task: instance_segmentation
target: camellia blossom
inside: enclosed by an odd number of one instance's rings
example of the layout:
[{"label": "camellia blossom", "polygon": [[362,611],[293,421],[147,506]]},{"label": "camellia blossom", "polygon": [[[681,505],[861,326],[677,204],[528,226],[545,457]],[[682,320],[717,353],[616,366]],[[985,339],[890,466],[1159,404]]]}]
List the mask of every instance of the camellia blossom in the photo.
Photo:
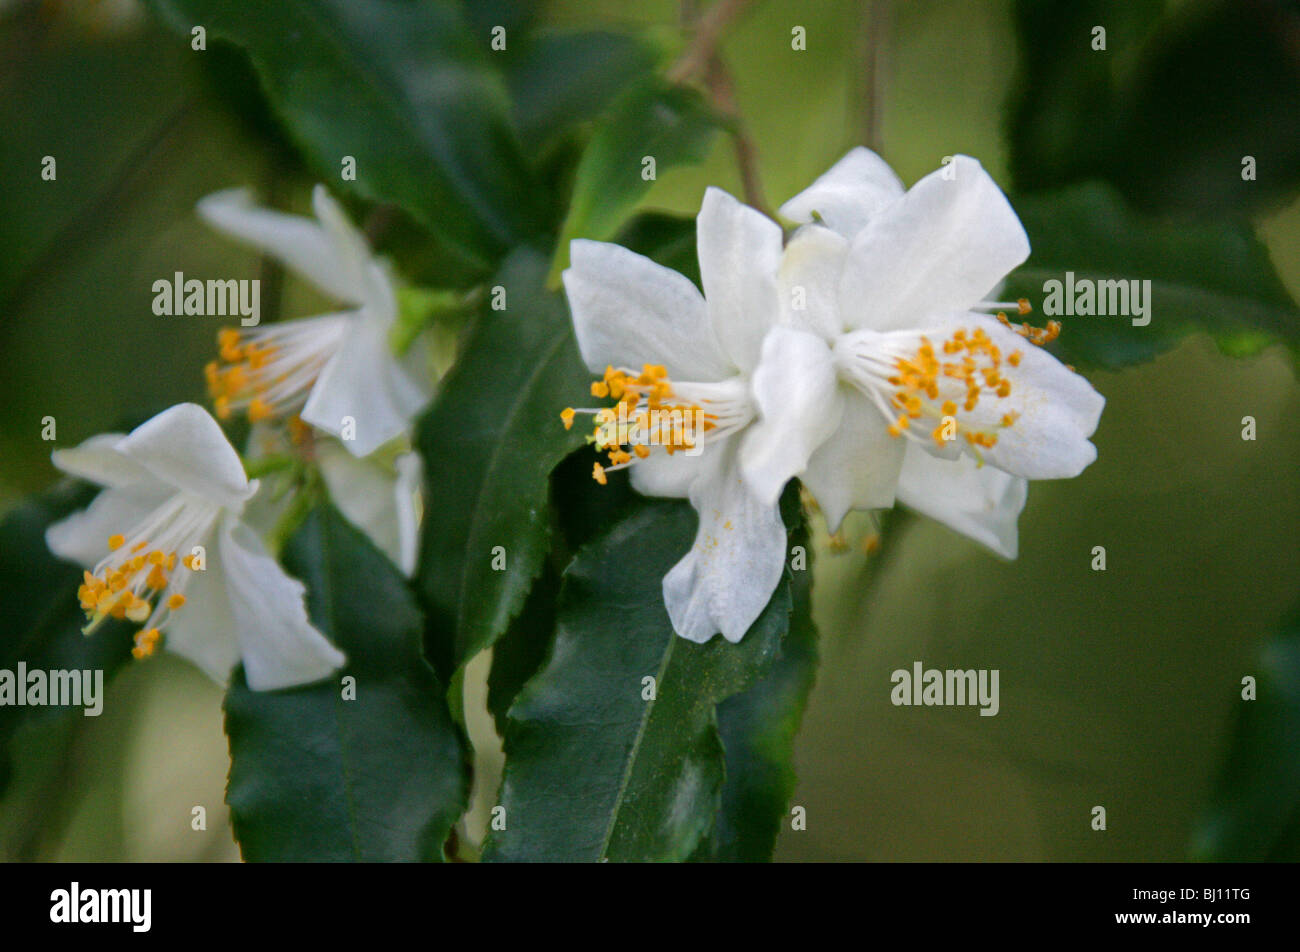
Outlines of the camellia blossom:
[{"label": "camellia blossom", "polygon": [[571,265],[562,275],[584,363],[601,378],[591,386],[594,397],[616,399],[615,406],[563,411],[565,426],[571,426],[578,412],[596,415],[592,440],[606,456],[607,464],[597,463],[594,475],[601,482],[609,471],[629,467],[632,485],[646,495],[688,498],[700,516],[693,549],[670,570],[663,582],[665,603],[675,632],[693,641],[706,641],[719,631],[730,641],[739,641],[767,603],[782,574],[787,536],[775,500],[762,500],[740,479],[739,452],[744,433],[756,417],[750,377],[757,366],[764,334],[778,321],[776,282],[782,251],[782,229],[774,222],[719,190],[710,188],[696,221],[703,296],[689,279],[623,247],[578,239],[571,243]]},{"label": "camellia blossom", "polygon": [[1011,558],[1017,553],[1016,520],[1026,499],[1026,480],[1075,477],[1097,457],[1091,441],[1105,400],[1080,376],[1041,348],[1060,331],[1055,321],[1044,330],[1013,323],[999,308],[1029,309],[1027,302],[1001,303],[983,300],[1029,253],[1028,237],[1004,195],[976,160],[961,155],[905,192],[892,170],[873,152],[857,148],[780,210],[785,217],[805,223],[789,241],[780,268],[781,325],[766,337],[753,384],[760,419],[752,426],[741,457],[742,474],[762,499],[774,501],[789,478],[798,475],[819,502],[833,532],[849,509],[887,507],[897,499]]},{"label": "camellia blossom", "polygon": [[414,350],[401,360],[393,354],[389,336],[398,312],[393,284],[385,265],[371,255],[366,241],[322,185],[312,191],[316,220],[255,207],[247,190],[233,189],[211,194],[198,203],[199,214],[214,227],[271,255],[330,296],[350,305],[347,311],[250,328],[224,328],[218,336],[220,361],[208,364],[206,374],[218,418],[243,410],[253,422],[298,414],[309,424],[338,437],[354,456],[365,456],[406,430],[412,418],[430,398],[419,366],[420,354]]},{"label": "camellia blossom", "polygon": [[51,459],[60,470],[104,486],[90,506],[49,527],[45,538],[51,551],[86,568],[78,595],[91,632],[107,618],[125,619],[141,625],[133,652],[138,659],[152,654],[161,642],[223,684],[241,656],[248,684],[255,690],[279,689],[322,679],[345,663],[344,655],[310,624],[304,604],[304,586],[285,573],[240,516],[259,484],[248,480],[239,458],[211,414],[193,403],[174,405],[127,434],[95,435],[74,449],[55,450]]}]

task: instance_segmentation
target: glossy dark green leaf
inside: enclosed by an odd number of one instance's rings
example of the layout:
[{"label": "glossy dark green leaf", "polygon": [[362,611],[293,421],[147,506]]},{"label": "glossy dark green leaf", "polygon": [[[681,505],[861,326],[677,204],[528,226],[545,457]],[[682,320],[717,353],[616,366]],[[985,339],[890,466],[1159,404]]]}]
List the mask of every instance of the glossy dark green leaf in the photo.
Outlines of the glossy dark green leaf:
[{"label": "glossy dark green leaf", "polygon": [[[405,581],[378,550],[330,506],[316,508],[285,546],[284,567],[307,585],[309,613],[314,624],[348,655],[348,665],[338,676],[312,685],[281,691],[255,692],[248,688],[238,668],[224,701],[231,759],[227,797],[235,833],[246,861],[398,861],[439,860],[450,829],[465,809],[469,785],[464,738],[450,717],[444,688],[420,653],[422,616]],[[344,699],[345,677],[354,679],[355,699]]]},{"label": "glossy dark green leaf", "polygon": [[[1037,312],[1030,318],[1039,323],[1055,317],[1063,323],[1063,334],[1051,348],[1066,362],[1084,367],[1118,368],[1149,359],[1172,346],[1184,333],[1199,330],[1210,334],[1225,352],[1243,357],[1273,343],[1300,344],[1300,311],[1278,278],[1267,253],[1248,226],[1226,222],[1211,225],[1164,221],[1132,211],[1113,188],[1090,182],[1060,192],[1023,196],[1012,201],[1029,235],[1032,251],[1028,262],[1011,275],[1003,296],[1029,298]],[[1075,280],[1149,280],[1151,284],[1150,322],[1136,327],[1131,316],[1057,316],[1044,308],[1048,280],[1066,281],[1067,272],[1073,272]]]},{"label": "glossy dark green leaf", "polygon": [[493,290],[463,345],[456,364],[441,383],[439,394],[418,427],[417,443],[424,460],[426,504],[418,582],[429,613],[429,652],[440,673],[449,681],[452,671],[502,634],[526,596],[549,548],[548,478],[555,465],[584,441],[580,427],[565,431],[559,415],[564,408],[589,402],[589,376],[581,362],[564,298],[543,288],[546,261],[533,251],[521,250],[510,257],[491,285],[504,291],[505,309],[492,308],[499,296]]},{"label": "glossy dark green leaf", "polygon": [[[44,536],[48,526],[90,503],[96,491],[82,482],[65,481],[19,505],[0,521],[0,604],[3,608],[3,619],[0,623],[0,669],[16,673],[21,662],[27,670],[102,671],[105,685],[130,658],[133,626],[109,620],[88,637],[81,632],[86,622],[76,594],[82,578],[82,569],[55,556],[47,549]],[[20,726],[39,719],[82,712],[83,708],[10,706],[0,704],[0,764],[7,764],[9,739]],[[0,769],[0,779],[7,773],[7,767]]]},{"label": "glossy dark green leaf", "polygon": [[719,122],[697,90],[670,85],[657,77],[635,86],[618,99],[595,131],[578,166],[568,215],[563,226],[551,275],[556,276],[568,265],[568,241],[577,238],[605,240],[615,235],[636,203],[652,185],[647,159],[653,159],[656,178],[671,166],[703,160]]},{"label": "glossy dark green leaf", "polygon": [[1192,858],[1213,861],[1295,861],[1300,859],[1300,614],[1296,614],[1278,635],[1263,645],[1256,669],[1245,672],[1256,677],[1256,700],[1240,700],[1240,710],[1224,766],[1209,806],[1193,834]]},{"label": "glossy dark green leaf", "polygon": [[725,752],[727,775],[714,828],[693,857],[700,861],[763,862],[771,859],[779,829],[787,820],[797,778],[793,763],[794,742],[817,671],[817,631],[811,609],[812,562],[807,533],[802,529],[791,534],[791,544],[804,546],[808,556],[804,570],[790,573],[792,606],[788,633],[770,670],[749,689],[718,704],[718,726]]},{"label": "glossy dark green leaf", "polygon": [[[1101,173],[1110,150],[1116,146],[1116,63],[1131,62],[1163,11],[1163,0],[1079,0],[1067,4],[1049,0],[1016,0],[1011,9],[1017,36],[1017,68],[1006,121],[1012,175],[1019,191],[1056,188]],[[1104,38],[1105,50],[1094,48]],[[1104,37],[1094,32],[1097,27],[1104,29]]]},{"label": "glossy dark green leaf", "polygon": [[663,602],[662,576],[692,546],[697,519],[688,503],[677,501],[646,501],[580,552],[565,572],[559,602],[555,643],[548,662],[515,699],[505,740],[506,764],[500,803],[505,809],[505,830],[491,832],[484,859],[501,860],[598,861],[682,860],[689,857],[713,824],[724,779],[724,755],[715,717],[718,703],[752,685],[776,659],[790,617],[789,582],[783,580],[763,614],[737,645],[717,637],[700,646],[673,633]]},{"label": "glossy dark green leaf", "polygon": [[[278,114],[321,176],[370,200],[390,202],[404,208],[441,239],[480,265],[497,259],[509,246],[544,229],[538,196],[512,130],[505,85],[490,58],[490,35],[475,36],[458,5],[444,0],[281,0],[272,4],[232,4],[216,0],[152,0],[188,44],[192,26],[204,26],[209,43],[225,39],[247,51]],[[344,156],[356,159],[356,181],[340,181]]]},{"label": "glossy dark green leaf", "polygon": [[[1300,6],[1286,0],[1204,0],[1172,9],[1118,89],[1115,132],[1106,166],[1107,176],[1139,207],[1211,217],[1245,217],[1292,198],[1300,183]],[[1243,175],[1245,156],[1254,162],[1249,177]]]},{"label": "glossy dark green leaf", "polygon": [[696,240],[696,219],[655,212],[644,212],[632,218],[614,239],[615,243],[641,254],[690,278],[699,286],[701,282]]},{"label": "glossy dark green leaf", "polygon": [[508,48],[509,56],[505,63],[516,127],[526,148],[535,150],[574,125],[595,119],[622,91],[654,70],[660,54],[644,37],[601,30],[552,30],[529,36],[514,49]]},{"label": "glossy dark green leaf", "polygon": [[[1148,210],[1240,219],[1287,199],[1300,185],[1300,56],[1294,37],[1300,29],[1300,8],[1281,0],[1209,0],[1171,5],[1157,0],[1083,0],[1066,4],[1047,0],[1018,0],[1012,11],[1019,41],[1018,72],[1007,123],[1013,177],[1018,190],[1052,189],[1093,177],[1116,185],[1132,205]],[[1253,165],[1250,176],[1243,176],[1243,160],[1250,155]],[[1105,49],[1096,49],[1098,28],[1104,28]]]},{"label": "glossy dark green leaf", "polygon": [[553,640],[557,599],[560,581],[559,573],[547,563],[537,578],[520,611],[493,647],[491,668],[489,673],[487,706],[500,734],[505,734],[508,709],[526,682],[539,670],[549,653]]}]

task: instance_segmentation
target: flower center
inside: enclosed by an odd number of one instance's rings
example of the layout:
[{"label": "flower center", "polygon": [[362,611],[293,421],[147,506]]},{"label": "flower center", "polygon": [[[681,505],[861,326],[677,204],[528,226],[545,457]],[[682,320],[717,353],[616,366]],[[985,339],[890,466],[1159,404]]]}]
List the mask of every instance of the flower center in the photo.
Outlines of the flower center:
[{"label": "flower center", "polygon": [[253,328],[223,328],[218,333],[219,361],[211,361],[205,368],[208,388],[219,419],[228,419],[234,411],[245,411],[252,422],[283,416],[301,408],[321,371],[341,345],[347,319],[346,315],[331,315]]},{"label": "flower center", "polygon": [[998,431],[1014,425],[1019,414],[1012,409],[990,417],[988,411],[976,414],[981,402],[1006,400],[1014,389],[1006,369],[1019,366],[1023,354],[1019,349],[1004,355],[982,327],[957,327],[936,347],[928,336],[917,338],[909,332],[874,333],[869,331],[848,335],[837,349],[838,363],[849,380],[870,397],[890,420],[889,436],[934,442],[940,449],[961,437],[979,459],[979,449],[991,449],[998,441]]},{"label": "flower center", "polygon": [[[187,604],[183,590],[193,572],[203,568],[187,549],[204,537],[219,513],[219,507],[207,501],[178,492],[127,532],[110,535],[107,541],[108,554],[90,571],[85,571],[77,595],[88,622],[82,631],[89,636],[106,618],[125,619],[143,626],[137,633],[132,653],[138,660],[154,653],[170,615]],[[177,571],[178,551],[186,548],[187,552],[179,561],[183,571]]]},{"label": "flower center", "polygon": [[640,373],[627,368],[607,367],[602,378],[591,384],[591,394],[598,398],[614,398],[614,406],[591,408],[566,408],[560,415],[567,430],[572,427],[576,414],[593,415],[595,426],[587,441],[607,456],[608,464],[594,463],[593,478],[604,486],[607,473],[621,469],[650,456],[653,447],[660,447],[670,455],[680,451],[692,456],[700,454],[707,443],[717,440],[744,426],[754,415],[741,377],[715,383],[685,382],[673,384],[662,365],[644,364]]}]

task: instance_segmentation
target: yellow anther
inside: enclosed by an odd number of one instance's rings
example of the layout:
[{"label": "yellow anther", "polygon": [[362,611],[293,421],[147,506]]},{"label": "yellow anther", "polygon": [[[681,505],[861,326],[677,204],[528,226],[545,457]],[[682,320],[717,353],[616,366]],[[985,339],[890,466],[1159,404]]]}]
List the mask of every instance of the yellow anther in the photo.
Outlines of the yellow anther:
[{"label": "yellow anther", "polygon": [[274,416],[274,412],[270,405],[265,402],[261,397],[255,397],[250,403],[248,409],[248,417],[251,423],[261,422]]},{"label": "yellow anther", "polygon": [[154,550],[149,553],[147,559],[148,563],[155,566],[161,566],[165,561],[165,554],[160,550]]},{"label": "yellow anther", "polygon": [[607,484],[607,479],[604,469],[599,462],[593,463],[593,479],[602,486]]},{"label": "yellow anther", "polygon": [[115,551],[125,544],[125,537],[121,534],[112,534],[108,540],[108,547],[111,551]]},{"label": "yellow anther", "polygon": [[571,407],[564,409],[560,415],[566,430],[571,429],[575,416],[575,410]]},{"label": "yellow anther", "polygon": [[167,602],[167,607],[174,611],[179,609],[185,605],[186,599],[184,595],[179,593],[177,593],[170,596]]},{"label": "yellow anther", "polygon": [[610,388],[605,382],[597,381],[590,384],[590,392],[592,396],[599,398],[604,398],[609,396]]},{"label": "yellow anther", "polygon": [[1021,316],[1031,312],[1032,308],[1027,298],[1020,298],[1017,302],[1018,309]]}]

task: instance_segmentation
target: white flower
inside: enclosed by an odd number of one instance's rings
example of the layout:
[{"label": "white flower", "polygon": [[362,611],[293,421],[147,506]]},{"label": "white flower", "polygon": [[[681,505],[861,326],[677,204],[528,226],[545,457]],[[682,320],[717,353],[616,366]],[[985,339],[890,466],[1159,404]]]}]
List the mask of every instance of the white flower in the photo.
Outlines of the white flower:
[{"label": "white flower", "polygon": [[[593,387],[593,395],[614,397],[634,423],[631,434],[617,432],[618,416],[612,409],[581,411],[598,414],[596,444],[609,453],[610,467],[595,466],[599,482],[608,470],[630,466],[633,487],[648,495],[689,498],[700,517],[694,548],[671,569],[662,583],[666,607],[676,633],[694,641],[705,641],[720,631],[729,641],[738,641],[765,607],[783,572],[786,535],[775,499],[761,500],[741,481],[738,454],[743,433],[755,418],[756,408],[750,396],[750,376],[758,362],[763,336],[777,319],[776,278],[783,245],[780,226],[721,191],[709,188],[697,219],[698,250],[704,294],[686,277],[616,245],[577,239],[571,246],[571,266],[563,275],[581,354],[591,372],[604,375]],[[653,412],[675,410],[685,415],[704,414],[704,425],[686,433],[650,418]],[[650,434],[660,445],[637,442]],[[566,426],[572,422],[574,410],[564,411]]]},{"label": "white flower", "polygon": [[888,507],[896,498],[1011,558],[1016,554],[1016,520],[1026,497],[1025,479],[1075,477],[1096,458],[1090,441],[1105,401],[1087,382],[1040,347],[1059,330],[1053,323],[1043,332],[981,311],[1006,306],[982,301],[1030,253],[1027,236],[1003,194],[977,161],[962,155],[906,191],[882,159],[866,149],[856,149],[780,210],[784,216],[807,224],[791,237],[778,276],[781,324],[766,337],[752,384],[760,418],[747,434],[741,457],[742,474],[762,499],[774,501],[789,478],[798,475],[818,500],[833,532],[849,509]]},{"label": "white flower", "polygon": [[305,610],[303,585],[286,574],[240,517],[259,484],[248,481],[241,463],[216,421],[201,407],[189,403],[172,406],[126,435],[104,434],[89,439],[74,449],[56,450],[51,458],[59,469],[105,487],[88,507],[49,527],[45,537],[52,552],[87,568],[79,594],[90,632],[106,617],[125,618],[142,625],[134,652],[138,658],[152,653],[165,632],[166,648],[189,659],[220,683],[242,656],[247,682],[255,690],[277,689],[319,680],[345,664],[345,657],[310,624]]},{"label": "white flower", "polygon": [[332,500],[343,515],[363,532],[409,578],[415,571],[418,552],[420,509],[421,460],[415,452],[404,452],[387,461],[376,456],[359,459],[344,451],[336,440],[321,440],[316,443],[315,455]]},{"label": "white flower", "polygon": [[356,456],[364,456],[405,431],[412,416],[427,403],[429,393],[420,373],[418,351],[400,360],[392,353],[389,337],[398,310],[393,285],[384,264],[372,256],[366,242],[322,185],[312,192],[316,220],[255,207],[247,190],[233,189],[211,194],[198,203],[199,214],[214,227],[274,256],[325,293],[349,305],[348,311],[251,328],[224,328],[219,337],[221,364],[211,363],[206,372],[219,417],[225,418],[234,410],[245,410],[252,422],[296,413],[313,426],[343,439],[345,447]]},{"label": "white flower", "polygon": [[[336,508],[408,577],[415,572],[422,505],[421,481],[422,471],[420,456],[396,442],[362,459],[350,454],[339,441],[315,434],[309,426],[293,423],[285,429],[256,423],[251,427],[244,455],[250,471],[261,471],[261,488],[249,502],[242,519],[266,538],[274,534],[293,504],[301,473],[282,464],[290,457],[313,461]],[[281,464],[269,469],[263,465],[268,459],[274,462]]]}]

